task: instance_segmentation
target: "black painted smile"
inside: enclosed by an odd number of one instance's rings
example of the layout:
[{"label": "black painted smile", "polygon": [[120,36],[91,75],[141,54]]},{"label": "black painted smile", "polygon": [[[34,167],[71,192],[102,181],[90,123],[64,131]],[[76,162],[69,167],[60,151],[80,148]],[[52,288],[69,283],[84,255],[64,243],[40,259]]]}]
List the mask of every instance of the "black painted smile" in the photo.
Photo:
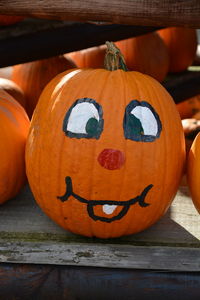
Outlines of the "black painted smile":
[{"label": "black painted smile", "polygon": [[[120,220],[128,211],[131,205],[138,203],[141,207],[146,207],[150,205],[151,204],[145,203],[145,198],[147,194],[149,191],[153,186],[152,184],[149,185],[145,188],[144,189],[140,195],[127,201],[104,200],[87,200],[78,195],[76,195],[73,191],[72,182],[71,177],[67,176],[65,179],[66,187],[66,191],[64,195],[56,197],[62,201],[62,202],[67,201],[70,196],[72,196],[79,201],[87,204],[87,210],[89,215],[92,219],[96,221],[98,220],[103,222],[107,222],[109,223],[116,220]],[[110,218],[103,217],[94,215],[94,206],[96,206],[97,205],[111,205],[122,206],[122,209],[119,214]]]}]

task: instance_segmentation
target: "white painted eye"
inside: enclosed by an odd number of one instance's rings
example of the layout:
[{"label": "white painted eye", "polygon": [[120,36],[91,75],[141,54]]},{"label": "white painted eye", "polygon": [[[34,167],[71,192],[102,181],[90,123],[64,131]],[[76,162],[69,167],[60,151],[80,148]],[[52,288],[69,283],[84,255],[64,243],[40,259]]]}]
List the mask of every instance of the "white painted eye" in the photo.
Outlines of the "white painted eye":
[{"label": "white painted eye", "polygon": [[162,129],[162,125],[159,116],[155,110],[148,102],[144,101],[132,100],[127,106],[125,112],[123,124],[125,138],[128,139],[139,142],[152,142],[156,139],[160,137],[160,134]]},{"label": "white painted eye", "polygon": [[158,124],[156,119],[154,115],[151,110],[147,107],[141,106],[136,106],[136,107],[132,109],[131,114],[135,116],[136,118],[140,120],[141,125],[143,129],[143,134],[146,135],[156,136],[158,132]]},{"label": "white painted eye", "polygon": [[67,131],[70,131],[74,133],[78,133],[87,134],[86,129],[87,122],[92,118],[97,119],[95,120],[99,121],[99,116],[98,111],[95,106],[91,103],[85,103],[79,103],[73,108],[69,117],[68,123],[67,126]]},{"label": "white painted eye", "polygon": [[99,138],[100,135],[103,129],[103,125],[102,112],[101,106],[92,99],[88,98],[81,98],[83,99],[78,99],[72,106],[67,113],[64,120],[63,125],[63,130],[67,136],[71,137],[82,138]]}]

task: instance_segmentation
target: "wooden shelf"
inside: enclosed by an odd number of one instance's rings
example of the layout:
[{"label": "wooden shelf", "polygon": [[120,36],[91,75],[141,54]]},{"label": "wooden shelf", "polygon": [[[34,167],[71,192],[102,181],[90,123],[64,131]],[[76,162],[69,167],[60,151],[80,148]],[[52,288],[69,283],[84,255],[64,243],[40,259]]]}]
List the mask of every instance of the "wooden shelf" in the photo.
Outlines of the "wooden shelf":
[{"label": "wooden shelf", "polygon": [[67,0],[36,0],[32,1],[24,0],[19,1],[13,0],[2,0],[0,3],[0,13],[5,14],[13,14],[35,16],[49,18],[56,18],[66,20],[81,21],[88,22],[86,21],[109,22],[119,24],[123,24],[149,26],[186,26],[198,28],[200,27],[200,2],[197,0],[184,0],[180,1],[176,0],[167,0],[163,1],[151,0],[109,0],[111,1],[104,0],[98,1],[100,0],[75,0],[71,1]]},{"label": "wooden shelf", "polygon": [[188,193],[187,187],[181,187],[177,194],[175,199],[167,214],[151,227],[143,232],[137,234],[116,239],[103,240],[95,238],[86,238],[73,234],[62,229],[47,217],[40,209],[37,205],[27,185],[15,199],[9,201],[2,206],[0,212],[0,262],[38,264],[46,264],[102,267],[107,268],[142,269],[170,271],[200,271],[200,217],[195,208]]}]

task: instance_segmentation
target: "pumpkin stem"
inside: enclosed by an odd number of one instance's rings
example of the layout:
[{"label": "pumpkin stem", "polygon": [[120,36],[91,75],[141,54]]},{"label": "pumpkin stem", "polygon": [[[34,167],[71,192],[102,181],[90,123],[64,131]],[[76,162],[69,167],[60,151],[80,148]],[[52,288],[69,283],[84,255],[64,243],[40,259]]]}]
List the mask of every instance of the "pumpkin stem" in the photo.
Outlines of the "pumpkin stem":
[{"label": "pumpkin stem", "polygon": [[106,52],[106,53],[104,61],[104,66],[106,70],[112,71],[116,70],[121,69],[125,71],[128,71],[128,69],[125,63],[125,61],[123,55],[113,42],[108,42],[108,41],[105,43],[107,47]]}]

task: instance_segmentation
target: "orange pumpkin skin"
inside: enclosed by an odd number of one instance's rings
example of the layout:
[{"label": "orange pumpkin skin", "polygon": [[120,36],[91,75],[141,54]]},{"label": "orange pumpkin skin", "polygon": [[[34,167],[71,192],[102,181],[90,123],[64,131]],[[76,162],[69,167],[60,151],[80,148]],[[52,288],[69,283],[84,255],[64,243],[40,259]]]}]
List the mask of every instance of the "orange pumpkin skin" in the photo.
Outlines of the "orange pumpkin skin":
[{"label": "orange pumpkin skin", "polygon": [[[185,144],[183,131],[179,115],[171,97],[167,92],[157,81],[150,77],[137,72],[125,72],[121,70],[111,71],[100,69],[76,70],[59,75],[49,83],[42,93],[31,122],[31,126],[26,148],[26,170],[31,189],[38,204],[47,215],[62,227],[75,233],[91,237],[109,238],[132,234],[141,231],[155,223],[167,210],[176,193],[182,173],[185,157]],[[126,124],[125,110],[135,100],[142,101],[147,101],[155,110],[159,116],[162,126],[160,137],[151,142],[134,141],[126,137],[122,122]],[[98,124],[103,126],[102,132],[98,131],[100,136],[95,138],[73,137],[64,132],[66,119],[69,113],[76,102],[78,98],[82,101],[95,101],[100,106],[99,110],[101,117]],[[146,189],[150,189],[147,193],[143,207],[137,203],[128,205],[128,200],[134,199]],[[70,183],[69,177],[71,177],[74,195],[68,193],[69,197],[66,201],[66,182]],[[112,212],[111,204],[115,205],[119,203]],[[120,213],[124,213],[124,209],[129,209],[121,218]],[[79,120],[75,118],[75,124],[80,124]],[[83,198],[77,200],[77,195]]]},{"label": "orange pumpkin skin", "polygon": [[200,178],[199,172],[200,168],[200,133],[198,133],[194,140],[190,149],[187,161],[187,180],[191,194],[194,205],[199,213],[200,213],[200,184],[199,186]]},{"label": "orange pumpkin skin", "polygon": [[140,36],[119,41],[115,43],[120,50],[122,52],[128,68],[130,70],[138,71],[151,76],[158,80],[159,82],[163,81],[166,76],[168,72],[169,66],[169,55],[166,47],[162,40],[156,32],[151,33]]},{"label": "orange pumpkin skin", "polygon": [[164,29],[158,31],[158,33],[163,40],[168,49],[170,58],[169,72],[180,72],[186,70],[188,66],[190,66],[194,60],[197,48],[197,37],[196,30],[191,28],[179,27],[172,27]]},{"label": "orange pumpkin skin", "polygon": [[199,110],[191,117],[197,120],[200,120],[200,110]]},{"label": "orange pumpkin skin", "polygon": [[1,204],[13,197],[18,193],[23,186],[26,180],[25,167],[25,145],[28,132],[29,128],[29,119],[21,105],[10,95],[4,91],[0,89],[0,127],[1,125],[0,136],[1,141],[0,148],[0,155],[1,159],[0,166],[0,204]]},{"label": "orange pumpkin skin", "polygon": [[32,116],[32,114],[38,101],[40,95],[42,91],[49,81],[58,74],[62,72],[75,67],[75,64],[69,59],[67,59],[62,56],[57,56],[50,58],[36,61],[18,65],[14,66],[12,74],[12,79],[15,83],[19,85],[24,92],[26,100],[26,110],[30,119]]},{"label": "orange pumpkin skin", "polygon": [[4,15],[0,15],[0,25],[6,26],[17,23],[23,20],[25,18],[22,16],[14,16]]},{"label": "orange pumpkin skin", "polygon": [[197,113],[199,112],[200,108],[200,95],[197,95],[197,96],[190,98],[182,102],[177,104],[177,108],[179,112],[181,119],[191,118],[192,117]]},{"label": "orange pumpkin skin", "polygon": [[20,87],[13,81],[9,79],[4,78],[0,78],[0,89],[1,89],[5,91],[9,94],[25,108],[26,104],[25,103],[25,98],[24,93]]},{"label": "orange pumpkin skin", "polygon": [[104,64],[104,59],[106,51],[106,46],[104,45],[100,45],[102,46],[93,47],[65,54],[65,57],[69,57],[74,61],[78,68],[103,68]]}]

